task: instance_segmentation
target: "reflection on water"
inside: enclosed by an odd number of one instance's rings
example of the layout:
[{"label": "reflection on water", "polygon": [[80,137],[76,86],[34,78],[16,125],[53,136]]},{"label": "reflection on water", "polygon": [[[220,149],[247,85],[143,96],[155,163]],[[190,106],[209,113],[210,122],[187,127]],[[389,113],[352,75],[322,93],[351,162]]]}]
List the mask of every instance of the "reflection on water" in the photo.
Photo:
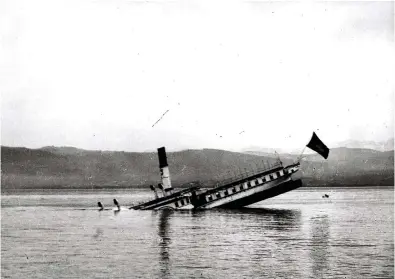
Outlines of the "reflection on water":
[{"label": "reflection on water", "polygon": [[283,209],[267,208],[243,208],[239,209],[234,209],[228,210],[222,209],[220,210],[228,215],[228,216],[242,220],[248,219],[249,220],[253,220],[255,225],[259,225],[266,230],[288,231],[294,229],[300,229],[301,221],[301,214],[300,210]]},{"label": "reflection on water", "polygon": [[329,270],[329,265],[328,260],[329,250],[330,228],[330,224],[329,219],[327,215],[315,217],[310,218],[311,235],[310,254],[312,265],[312,272],[314,278],[323,278],[325,273]]},{"label": "reflection on water", "polygon": [[[221,209],[201,211],[145,211],[123,210],[114,216],[113,210],[96,211],[97,200],[102,200],[105,208],[112,207],[112,194],[104,197],[99,193],[91,196],[83,195],[61,195],[45,196],[45,203],[39,201],[38,197],[24,196],[7,197],[1,202],[8,205],[1,210],[1,256],[2,278],[200,278],[393,278],[394,273],[393,206],[393,190],[367,191],[363,190],[335,191],[331,194],[332,203],[327,203],[314,191],[294,191],[278,199],[268,200],[251,208],[232,210]],[[120,195],[116,197],[123,201],[134,201],[129,194]]]},{"label": "reflection on water", "polygon": [[159,245],[160,251],[159,249],[160,258],[159,262],[161,273],[161,278],[170,278],[170,249],[171,239],[169,233],[169,220],[172,214],[174,213],[173,210],[162,210],[158,212],[154,212],[154,214],[159,214],[158,231],[159,241]]},{"label": "reflection on water", "polygon": [[245,207],[247,208],[233,209],[218,209],[218,211],[220,211],[228,213],[233,215],[234,214],[248,214],[256,216],[258,215],[271,216],[277,219],[285,219],[289,220],[294,218],[294,217],[300,213],[298,210],[285,209],[269,208],[253,208]]},{"label": "reflection on water", "polygon": [[[220,263],[230,256],[236,254],[239,262],[250,264],[256,262],[261,262],[264,258],[273,257],[277,253],[274,241],[289,238],[283,236],[290,231],[297,232],[301,225],[301,212],[297,210],[260,208],[228,209],[180,211],[164,210],[151,213],[157,218],[157,234],[159,238],[158,248],[159,256],[160,278],[170,278],[172,268],[179,265],[184,268],[183,257],[188,255],[194,264],[184,266],[197,268],[197,276],[203,276],[208,263],[212,261]],[[251,271],[257,276],[264,276],[271,274],[259,268]],[[182,228],[177,224],[177,220],[183,220]],[[291,262],[295,255],[287,254]],[[264,264],[269,264],[272,260],[265,259]],[[170,228],[172,223],[175,228]]]}]

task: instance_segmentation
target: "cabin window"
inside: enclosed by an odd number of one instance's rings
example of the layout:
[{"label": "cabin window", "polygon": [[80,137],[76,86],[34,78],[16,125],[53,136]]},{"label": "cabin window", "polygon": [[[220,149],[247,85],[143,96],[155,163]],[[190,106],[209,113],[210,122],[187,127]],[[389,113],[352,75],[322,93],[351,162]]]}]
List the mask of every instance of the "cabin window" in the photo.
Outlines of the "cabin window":
[{"label": "cabin window", "polygon": [[218,193],[216,194],[217,198],[220,198],[220,193]]},{"label": "cabin window", "polygon": [[180,202],[183,207],[185,204],[183,198]]},{"label": "cabin window", "polygon": [[259,183],[258,179],[255,180],[255,185],[258,185]]},{"label": "cabin window", "polygon": [[233,193],[236,193],[236,189],[235,186],[232,190]]},{"label": "cabin window", "polygon": [[263,183],[266,182],[266,177],[262,177],[262,181]]},{"label": "cabin window", "polygon": [[211,195],[208,196],[208,201],[212,201],[212,199],[213,199]]},{"label": "cabin window", "polygon": [[289,170],[285,169],[283,170],[284,174],[287,174],[289,172],[287,171]]},{"label": "cabin window", "polygon": [[269,175],[270,179],[274,179],[274,175],[272,174]]},{"label": "cabin window", "polygon": [[251,182],[247,182],[247,187],[251,187]]},{"label": "cabin window", "polygon": [[179,207],[178,200],[176,203],[175,201],[175,206],[178,207]]}]

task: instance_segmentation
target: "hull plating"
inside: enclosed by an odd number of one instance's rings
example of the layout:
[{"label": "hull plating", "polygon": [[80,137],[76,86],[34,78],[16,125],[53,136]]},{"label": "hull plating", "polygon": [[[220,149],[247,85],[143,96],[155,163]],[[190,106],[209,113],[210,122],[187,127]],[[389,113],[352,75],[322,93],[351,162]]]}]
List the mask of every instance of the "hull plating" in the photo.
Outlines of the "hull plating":
[{"label": "hull plating", "polygon": [[259,202],[285,193],[296,189],[302,186],[301,180],[290,180],[272,188],[264,189],[261,191],[246,197],[227,203],[218,207],[223,208],[239,208]]},{"label": "hull plating", "polygon": [[260,185],[255,187],[233,195],[225,197],[212,201],[208,203],[197,206],[197,208],[201,209],[218,208],[238,208],[246,206],[287,192],[293,190],[302,186],[301,180],[292,181],[290,176],[281,179]]}]

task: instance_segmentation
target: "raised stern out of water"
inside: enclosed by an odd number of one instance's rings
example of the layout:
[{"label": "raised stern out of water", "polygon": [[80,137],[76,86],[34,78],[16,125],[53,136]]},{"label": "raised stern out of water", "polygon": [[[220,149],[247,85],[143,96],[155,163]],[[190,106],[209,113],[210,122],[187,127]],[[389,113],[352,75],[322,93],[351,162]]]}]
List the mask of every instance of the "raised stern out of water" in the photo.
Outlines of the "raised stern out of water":
[{"label": "raised stern out of water", "polygon": [[296,180],[292,180],[292,174],[298,171],[300,165],[297,163],[286,167],[282,167],[282,163],[280,162],[268,169],[259,171],[246,177],[239,178],[220,186],[216,187],[196,196],[193,200],[194,207],[202,209],[215,208],[239,208],[279,195],[295,189],[301,187],[302,183],[300,179]]}]

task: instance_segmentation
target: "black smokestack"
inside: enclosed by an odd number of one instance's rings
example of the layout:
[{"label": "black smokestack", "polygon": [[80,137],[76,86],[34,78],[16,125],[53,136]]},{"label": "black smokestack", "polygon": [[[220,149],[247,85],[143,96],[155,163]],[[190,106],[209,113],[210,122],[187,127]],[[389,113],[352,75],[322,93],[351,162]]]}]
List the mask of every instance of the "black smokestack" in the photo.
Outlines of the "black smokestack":
[{"label": "black smokestack", "polygon": [[162,147],[157,149],[158,151],[159,163],[159,167],[162,168],[166,167],[168,166],[166,154],[165,147]]}]

